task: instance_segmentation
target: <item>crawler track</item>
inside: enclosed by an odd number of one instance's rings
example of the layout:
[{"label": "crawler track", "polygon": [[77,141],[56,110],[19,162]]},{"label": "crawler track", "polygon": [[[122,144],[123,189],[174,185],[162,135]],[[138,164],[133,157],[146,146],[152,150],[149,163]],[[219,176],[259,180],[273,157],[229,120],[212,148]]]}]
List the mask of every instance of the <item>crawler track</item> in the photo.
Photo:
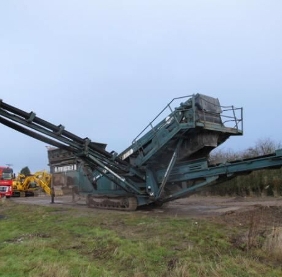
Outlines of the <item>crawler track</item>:
[{"label": "crawler track", "polygon": [[93,208],[105,209],[116,210],[133,211],[137,209],[137,199],[134,197],[114,196],[113,197],[103,196],[88,195],[86,199],[87,206]]}]

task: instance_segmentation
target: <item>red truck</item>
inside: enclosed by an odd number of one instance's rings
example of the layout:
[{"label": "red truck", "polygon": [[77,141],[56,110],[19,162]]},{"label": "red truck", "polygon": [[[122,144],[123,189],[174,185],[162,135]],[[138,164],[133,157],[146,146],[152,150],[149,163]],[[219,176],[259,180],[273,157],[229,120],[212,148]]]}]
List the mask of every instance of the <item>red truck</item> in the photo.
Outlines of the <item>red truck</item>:
[{"label": "red truck", "polygon": [[11,197],[13,193],[12,184],[13,186],[13,177],[14,177],[13,173],[13,169],[9,167],[0,167],[0,197]]}]

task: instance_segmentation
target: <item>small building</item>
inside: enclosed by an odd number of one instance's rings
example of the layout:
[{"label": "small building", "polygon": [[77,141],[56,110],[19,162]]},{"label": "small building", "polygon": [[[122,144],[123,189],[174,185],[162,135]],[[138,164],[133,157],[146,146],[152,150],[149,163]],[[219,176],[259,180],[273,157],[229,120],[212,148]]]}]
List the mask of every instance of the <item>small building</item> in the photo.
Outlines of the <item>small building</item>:
[{"label": "small building", "polygon": [[[83,161],[77,157],[74,153],[66,150],[54,147],[47,147],[48,159],[50,170],[51,175],[52,173],[52,185],[57,196],[60,195],[73,194],[74,188],[76,192],[79,188],[84,188],[84,184],[86,181],[88,184],[85,184],[85,186],[89,185],[89,181],[83,169]],[[90,142],[103,149],[105,149],[107,144],[100,143]]]}]

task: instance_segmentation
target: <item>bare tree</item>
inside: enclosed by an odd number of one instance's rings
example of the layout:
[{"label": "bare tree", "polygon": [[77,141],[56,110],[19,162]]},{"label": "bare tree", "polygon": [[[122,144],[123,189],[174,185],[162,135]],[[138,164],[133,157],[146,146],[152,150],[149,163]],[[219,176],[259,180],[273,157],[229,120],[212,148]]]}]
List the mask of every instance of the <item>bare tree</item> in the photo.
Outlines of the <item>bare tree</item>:
[{"label": "bare tree", "polygon": [[276,151],[274,150],[281,148],[281,144],[280,142],[276,142],[273,140],[269,138],[266,138],[262,139],[258,139],[254,147],[250,147],[246,150],[243,153],[243,158],[249,158],[258,156],[263,155],[271,154],[272,153]]},{"label": "bare tree", "polygon": [[281,148],[282,146],[280,142],[276,142],[273,140],[269,138],[265,138],[263,139],[259,139],[253,147],[250,147],[240,152],[235,152],[231,149],[225,150],[221,150],[216,149],[212,151],[209,157],[210,164],[214,164],[223,163],[240,159],[250,158],[258,156],[270,154],[275,152],[275,150]]},{"label": "bare tree", "polygon": [[212,164],[220,164],[232,161],[240,158],[240,155],[232,150],[231,149],[225,150],[221,150],[214,149],[216,150],[212,151],[209,157],[209,162]]}]

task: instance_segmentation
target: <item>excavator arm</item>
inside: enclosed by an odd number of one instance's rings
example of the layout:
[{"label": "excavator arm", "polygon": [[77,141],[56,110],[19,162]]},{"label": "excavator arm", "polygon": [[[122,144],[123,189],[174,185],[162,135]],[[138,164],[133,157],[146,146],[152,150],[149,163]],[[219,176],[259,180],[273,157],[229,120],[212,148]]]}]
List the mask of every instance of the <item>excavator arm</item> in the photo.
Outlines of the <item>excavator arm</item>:
[{"label": "excavator arm", "polygon": [[14,180],[13,181],[13,190],[16,192],[22,193],[28,195],[34,195],[36,191],[40,188],[46,193],[51,196],[51,174],[46,171],[39,171],[35,173],[27,176],[23,174],[18,174]]}]

